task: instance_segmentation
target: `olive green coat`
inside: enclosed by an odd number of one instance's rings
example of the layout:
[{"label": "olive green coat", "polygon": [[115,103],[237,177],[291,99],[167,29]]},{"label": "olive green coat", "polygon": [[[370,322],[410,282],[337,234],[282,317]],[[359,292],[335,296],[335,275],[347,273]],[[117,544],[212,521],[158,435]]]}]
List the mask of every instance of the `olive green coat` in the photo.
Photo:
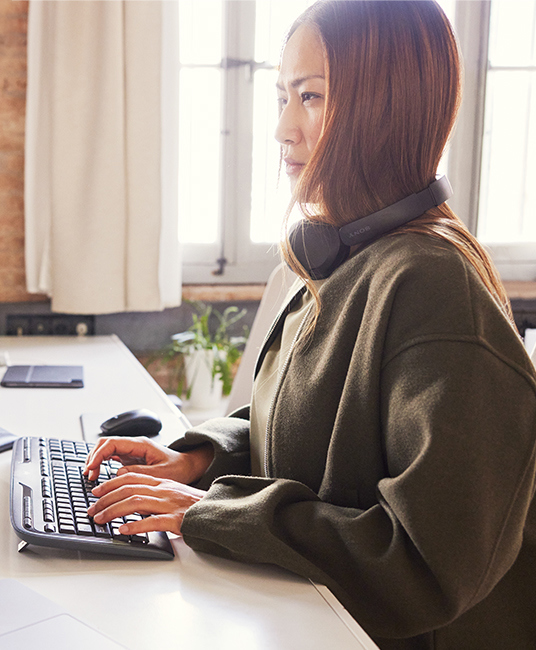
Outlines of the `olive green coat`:
[{"label": "olive green coat", "polygon": [[327,585],[382,649],[521,650],[536,648],[536,508],[535,504],[536,378],[534,369],[516,333],[497,308],[471,266],[448,244],[420,235],[387,236],[369,245],[339,268],[321,287],[322,309],[312,340],[297,343],[276,393],[267,432],[268,473],[271,478],[249,477],[248,421],[235,417],[215,419],[187,433],[173,448],[184,450],[210,439],[216,450],[215,460],[199,486],[210,487],[207,496],[187,512],[183,525],[184,540],[195,549],[243,561],[273,563]]}]

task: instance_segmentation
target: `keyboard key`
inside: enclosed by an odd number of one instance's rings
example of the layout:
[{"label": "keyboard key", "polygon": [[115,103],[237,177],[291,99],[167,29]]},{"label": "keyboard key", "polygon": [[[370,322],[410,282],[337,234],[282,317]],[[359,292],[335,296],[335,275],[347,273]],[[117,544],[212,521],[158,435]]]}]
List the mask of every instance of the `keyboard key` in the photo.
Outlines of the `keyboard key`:
[{"label": "keyboard key", "polygon": [[71,523],[60,520],[59,525],[60,532],[67,534],[76,534],[75,526]]},{"label": "keyboard key", "polygon": [[129,536],[124,534],[120,533],[118,529],[124,522],[121,520],[113,520],[110,524],[111,531],[114,539],[118,540],[127,541],[129,540]]},{"label": "keyboard key", "polygon": [[31,529],[33,526],[33,507],[32,498],[29,496],[24,496],[23,498],[22,511],[23,509],[22,516],[23,526],[28,529]]},{"label": "keyboard key", "polygon": [[31,452],[30,441],[29,437],[24,439],[23,448],[23,459],[25,463],[27,463],[31,462]]},{"label": "keyboard key", "polygon": [[125,535],[115,530],[112,530],[113,535],[113,539],[119,541],[129,541],[130,539],[128,535]]},{"label": "keyboard key", "polygon": [[48,477],[43,477],[41,482],[42,492],[42,496],[45,498],[50,498],[52,495],[50,480]]},{"label": "keyboard key", "polygon": [[89,524],[82,524],[78,525],[77,523],[77,528],[78,534],[83,535],[88,535],[93,536],[93,530],[91,524],[87,523]]},{"label": "keyboard key", "polygon": [[46,522],[52,522],[55,520],[54,513],[53,505],[50,500],[44,499],[42,503],[43,507],[43,517]]},{"label": "keyboard key", "polygon": [[141,515],[137,513],[133,513],[133,514],[125,516],[124,518],[126,522],[130,523],[139,521],[143,518],[142,515]]},{"label": "keyboard key", "polygon": [[73,521],[73,517],[72,512],[69,508],[69,510],[65,509],[58,509],[57,513],[58,519],[61,519],[65,521],[69,521],[71,522]]},{"label": "keyboard key", "polygon": [[95,531],[95,535],[96,537],[105,538],[110,538],[111,534],[107,524],[101,525],[93,522],[94,529]]}]

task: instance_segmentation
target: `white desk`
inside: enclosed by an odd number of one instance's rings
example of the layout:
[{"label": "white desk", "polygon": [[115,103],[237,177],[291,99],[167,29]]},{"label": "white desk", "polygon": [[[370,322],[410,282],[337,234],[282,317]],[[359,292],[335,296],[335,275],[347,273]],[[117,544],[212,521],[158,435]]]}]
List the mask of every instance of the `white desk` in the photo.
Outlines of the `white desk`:
[{"label": "white desk", "polygon": [[[327,589],[275,567],[245,565],[194,552],[178,538],[172,541],[176,555],[175,561],[151,561],[56,550],[33,546],[17,554],[18,539],[10,525],[8,508],[10,463],[10,451],[0,454],[0,577],[15,579],[54,601],[80,619],[132,650],[152,650],[159,648],[190,650],[218,650],[244,648],[251,650],[350,649],[377,648]],[[0,388],[0,426],[19,435],[40,435],[72,439],[81,439],[79,416],[83,413],[101,413],[105,416],[136,408],[149,408],[162,416],[167,429],[165,437],[174,436],[173,424],[181,428],[175,408],[148,374],[116,337],[0,337],[0,351],[8,351],[11,364],[84,365],[85,387],[81,389],[28,389]]]}]

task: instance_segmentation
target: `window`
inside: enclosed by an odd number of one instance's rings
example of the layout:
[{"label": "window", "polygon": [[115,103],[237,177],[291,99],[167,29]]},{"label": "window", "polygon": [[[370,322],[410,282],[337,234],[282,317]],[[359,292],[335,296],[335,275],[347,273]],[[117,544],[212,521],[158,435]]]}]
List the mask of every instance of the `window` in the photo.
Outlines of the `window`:
[{"label": "window", "polygon": [[454,196],[450,204],[471,230],[490,251],[503,280],[534,280],[536,276],[536,231],[534,224],[535,183],[530,181],[535,175],[534,152],[536,119],[535,3],[531,0],[483,0],[476,2],[456,0],[455,25],[464,59],[465,80],[463,101],[449,156],[449,176],[454,189]]},{"label": "window", "polygon": [[477,237],[490,246],[505,279],[534,279],[536,262],[536,3],[532,0],[519,0],[512,2],[493,0],[491,5],[486,83],[484,126]]},{"label": "window", "polygon": [[[183,278],[186,283],[263,282],[279,260],[277,247],[282,219],[290,198],[286,176],[278,183],[279,147],[274,138],[277,114],[274,88],[283,35],[294,20],[312,0],[262,0],[241,2],[234,0],[182,0],[179,4],[180,60],[179,99],[180,103],[179,218],[185,265]],[[504,279],[535,279],[536,267],[536,183],[529,180],[536,178],[536,3],[532,0],[480,0],[439,0],[458,33],[465,64],[464,98],[456,131],[441,170],[448,172],[455,194],[450,204],[469,227],[490,249]]]},{"label": "window", "polygon": [[243,2],[214,0],[182,0],[179,4],[179,52],[180,61],[179,94],[179,219],[184,263],[184,282],[263,282],[279,261],[277,246],[282,219],[290,198],[287,179],[278,182],[279,147],[274,138],[277,116],[275,85],[283,36],[294,20],[311,1],[301,0]]}]

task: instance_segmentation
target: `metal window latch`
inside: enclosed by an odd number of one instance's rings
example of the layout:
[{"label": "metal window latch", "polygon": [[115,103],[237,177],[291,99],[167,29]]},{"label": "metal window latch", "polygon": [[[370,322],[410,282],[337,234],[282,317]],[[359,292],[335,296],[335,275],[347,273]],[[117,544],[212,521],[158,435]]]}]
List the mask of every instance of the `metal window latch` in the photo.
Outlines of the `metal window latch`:
[{"label": "metal window latch", "polygon": [[226,258],[225,257],[221,257],[216,260],[217,265],[218,263],[218,268],[212,271],[212,275],[219,276],[223,275],[225,271],[225,266],[226,266],[228,262]]},{"label": "metal window latch", "polygon": [[244,60],[231,57],[226,57],[221,60],[220,66],[225,69],[235,68],[242,66],[250,66],[256,63],[252,60]]},{"label": "metal window latch", "polygon": [[251,59],[247,60],[230,57],[226,57],[221,60],[220,67],[226,70],[241,67],[245,67],[247,71],[247,78],[248,82],[252,82],[255,71],[259,69],[273,69],[276,67],[267,61],[259,62]]}]

